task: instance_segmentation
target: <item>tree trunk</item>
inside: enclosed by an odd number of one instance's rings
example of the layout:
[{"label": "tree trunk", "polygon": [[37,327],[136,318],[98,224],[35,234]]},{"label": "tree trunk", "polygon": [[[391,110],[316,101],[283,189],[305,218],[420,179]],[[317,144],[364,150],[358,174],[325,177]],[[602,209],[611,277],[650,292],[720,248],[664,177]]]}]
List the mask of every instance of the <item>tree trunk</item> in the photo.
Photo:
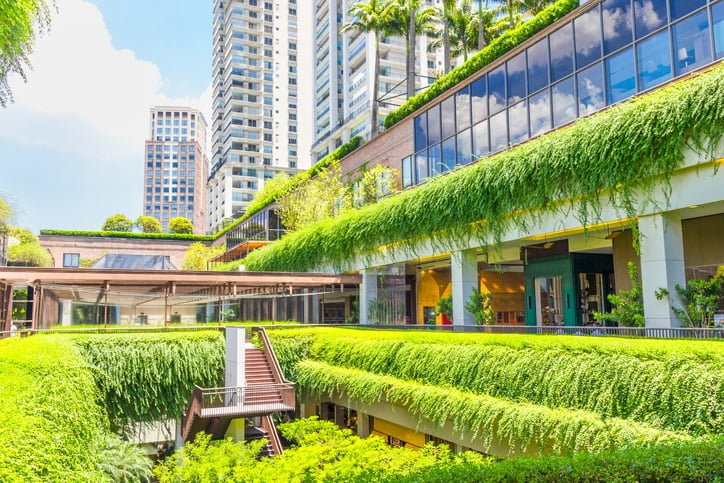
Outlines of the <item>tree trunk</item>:
[{"label": "tree trunk", "polygon": [[443,21],[443,57],[444,55],[443,63],[443,67],[444,73],[448,73],[450,70],[450,66],[451,62],[450,57],[450,51],[449,28],[449,20],[447,16],[447,11],[445,14]]},{"label": "tree trunk", "polygon": [[379,32],[374,32],[375,42],[375,51],[373,87],[371,113],[371,121],[370,138],[373,139],[378,135],[378,108],[379,86],[380,65],[379,52]]},{"label": "tree trunk", "polygon": [[485,46],[486,42],[485,41],[484,23],[483,21],[482,12],[479,12],[478,25],[478,50],[482,50]]},{"label": "tree trunk", "polygon": [[415,11],[411,7],[410,11],[409,28],[407,36],[407,46],[408,50],[407,67],[407,97],[408,99],[414,96],[416,91],[416,71],[416,32]]}]

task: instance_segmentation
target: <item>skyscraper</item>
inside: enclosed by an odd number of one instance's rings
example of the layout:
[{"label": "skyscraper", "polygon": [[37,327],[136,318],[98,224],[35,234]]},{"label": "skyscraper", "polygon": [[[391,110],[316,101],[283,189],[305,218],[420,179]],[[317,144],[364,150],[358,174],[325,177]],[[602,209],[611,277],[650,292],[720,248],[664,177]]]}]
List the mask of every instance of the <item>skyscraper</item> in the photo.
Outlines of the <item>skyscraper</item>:
[{"label": "skyscraper", "polygon": [[167,231],[169,220],[176,217],[186,217],[194,224],[194,233],[201,234],[206,232],[205,185],[208,173],[208,160],[205,153],[206,141],[206,121],[198,110],[185,107],[172,107],[161,106],[151,108],[148,138],[145,143],[144,207],[143,214],[157,218],[160,222],[163,230]]},{"label": "skyscraper", "polygon": [[224,220],[241,216],[257,191],[262,189],[265,181],[281,171],[292,173],[308,168],[313,130],[312,113],[313,97],[305,94],[312,91],[312,2],[292,0],[215,0],[213,37],[214,41],[213,73],[214,77],[211,165],[208,183],[208,230],[215,231],[222,227]]},{"label": "skyscraper", "polygon": [[[357,135],[369,140],[371,129],[371,114],[374,67],[374,34],[355,31],[340,33],[341,26],[354,19],[348,18],[347,11],[358,0],[316,0],[315,35],[314,108],[315,130],[312,157],[313,163]],[[382,125],[385,115],[406,101],[406,52],[405,39],[401,37],[382,37],[380,44],[379,120]],[[442,69],[442,57],[441,48],[428,53],[428,39],[418,35],[417,42],[416,91],[424,89],[433,81],[432,77]],[[435,3],[431,0],[422,0],[421,8],[430,7]]]}]

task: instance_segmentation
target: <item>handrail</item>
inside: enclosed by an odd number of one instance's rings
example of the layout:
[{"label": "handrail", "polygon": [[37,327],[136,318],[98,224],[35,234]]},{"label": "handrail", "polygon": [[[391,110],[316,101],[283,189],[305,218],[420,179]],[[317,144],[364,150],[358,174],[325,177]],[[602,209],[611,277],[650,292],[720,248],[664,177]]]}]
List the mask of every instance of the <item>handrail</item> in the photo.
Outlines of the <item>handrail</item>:
[{"label": "handrail", "polygon": [[271,366],[275,381],[282,383],[287,383],[291,382],[285,379],[281,368],[279,364],[273,348],[263,327],[256,326],[252,327],[252,331],[259,334],[264,347],[265,355],[268,362]]},{"label": "handrail", "polygon": [[272,418],[270,414],[261,417],[261,428],[265,430],[268,434],[268,441],[271,446],[275,455],[283,455],[283,448],[280,440],[274,423]]},{"label": "handrail", "polygon": [[187,411],[184,415],[182,422],[182,436],[185,441],[187,438],[194,420],[202,408],[203,389],[195,385]]}]

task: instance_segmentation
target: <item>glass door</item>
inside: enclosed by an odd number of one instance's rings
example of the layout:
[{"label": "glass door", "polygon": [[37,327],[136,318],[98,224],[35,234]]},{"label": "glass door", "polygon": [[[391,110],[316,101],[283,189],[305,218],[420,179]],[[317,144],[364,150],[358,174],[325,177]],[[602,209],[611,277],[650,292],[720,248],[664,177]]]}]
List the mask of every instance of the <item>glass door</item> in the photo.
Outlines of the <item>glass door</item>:
[{"label": "glass door", "polygon": [[562,297],[562,290],[563,276],[553,276],[551,277],[537,277],[534,279],[537,325],[542,326],[549,326],[564,325]]}]

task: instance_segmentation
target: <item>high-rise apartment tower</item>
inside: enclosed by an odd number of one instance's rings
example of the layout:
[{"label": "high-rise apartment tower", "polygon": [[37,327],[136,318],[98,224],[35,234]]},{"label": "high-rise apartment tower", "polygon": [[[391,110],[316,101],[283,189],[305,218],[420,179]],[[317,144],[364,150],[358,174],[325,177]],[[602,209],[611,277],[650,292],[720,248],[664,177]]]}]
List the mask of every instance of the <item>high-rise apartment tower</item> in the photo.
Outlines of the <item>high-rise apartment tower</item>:
[{"label": "high-rise apartment tower", "polygon": [[160,106],[151,108],[149,134],[145,144],[144,206],[143,215],[157,218],[160,222],[163,230],[167,231],[169,220],[176,217],[186,217],[194,224],[194,233],[201,234],[206,232],[206,180],[208,176],[208,160],[205,154],[206,140],[206,121],[198,110],[184,107],[172,107]]},{"label": "high-rise apartment tower", "polygon": [[215,231],[223,226],[224,220],[241,217],[255,193],[263,188],[264,183],[280,171],[295,173],[310,166],[310,152],[313,133],[313,98],[309,93],[313,90],[312,40],[314,3],[305,1],[291,0],[216,0],[214,8],[213,109],[211,140],[211,165],[208,183],[208,230]]}]

